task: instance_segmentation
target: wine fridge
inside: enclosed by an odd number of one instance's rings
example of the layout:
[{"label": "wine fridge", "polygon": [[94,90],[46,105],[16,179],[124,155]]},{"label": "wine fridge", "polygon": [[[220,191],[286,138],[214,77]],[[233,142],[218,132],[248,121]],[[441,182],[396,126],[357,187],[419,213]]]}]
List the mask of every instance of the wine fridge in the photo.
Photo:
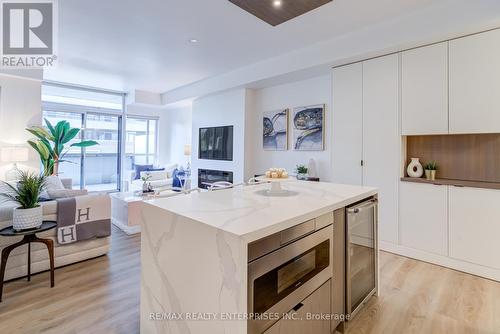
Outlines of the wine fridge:
[{"label": "wine fridge", "polygon": [[347,319],[352,319],[364,304],[377,292],[378,286],[378,244],[377,240],[378,214],[378,202],[376,198],[370,199],[356,204],[346,209],[347,220],[346,237],[346,311],[350,318]]}]

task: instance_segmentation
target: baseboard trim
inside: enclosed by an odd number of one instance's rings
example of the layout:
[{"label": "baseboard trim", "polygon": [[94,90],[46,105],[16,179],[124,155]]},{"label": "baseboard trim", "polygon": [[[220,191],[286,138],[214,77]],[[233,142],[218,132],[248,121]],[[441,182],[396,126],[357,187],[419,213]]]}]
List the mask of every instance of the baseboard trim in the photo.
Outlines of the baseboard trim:
[{"label": "baseboard trim", "polygon": [[137,234],[141,232],[141,226],[139,225],[129,226],[126,224],[125,224],[122,222],[115,219],[111,219],[112,224],[114,225],[124,232],[128,235],[132,235]]},{"label": "baseboard trim", "polygon": [[393,244],[388,242],[380,241],[379,246],[380,250],[426,262],[459,271],[478,276],[500,282],[500,270],[475,264],[455,259],[448,257],[430,253],[423,251],[400,245]]}]

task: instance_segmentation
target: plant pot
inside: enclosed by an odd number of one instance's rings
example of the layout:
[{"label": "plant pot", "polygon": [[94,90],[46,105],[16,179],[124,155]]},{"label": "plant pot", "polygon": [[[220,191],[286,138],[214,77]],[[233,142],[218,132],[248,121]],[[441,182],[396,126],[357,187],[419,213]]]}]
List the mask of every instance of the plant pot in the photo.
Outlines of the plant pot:
[{"label": "plant pot", "polygon": [[43,221],[43,208],[40,206],[33,208],[29,209],[15,208],[13,212],[13,228],[18,231],[22,230],[31,229],[37,228],[41,226]]},{"label": "plant pot", "polygon": [[425,170],[426,179],[429,180],[435,180],[436,176],[436,170]]},{"label": "plant pot", "polygon": [[308,174],[300,173],[298,174],[297,175],[297,179],[300,180],[306,180],[308,176]]}]

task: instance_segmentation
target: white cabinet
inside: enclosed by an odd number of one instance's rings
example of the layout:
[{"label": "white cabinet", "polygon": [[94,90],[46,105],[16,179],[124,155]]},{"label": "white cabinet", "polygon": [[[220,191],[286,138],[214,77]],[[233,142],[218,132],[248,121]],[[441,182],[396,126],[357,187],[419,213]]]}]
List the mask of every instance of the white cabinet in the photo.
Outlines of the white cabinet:
[{"label": "white cabinet", "polygon": [[457,259],[481,265],[492,268],[500,269],[500,191],[496,190],[454,187],[450,187],[449,193],[450,243],[450,256]]},{"label": "white cabinet", "polygon": [[450,133],[500,133],[500,30],[491,31],[454,40],[449,42],[450,107],[449,114]]},{"label": "white cabinet", "polygon": [[401,182],[400,187],[400,214],[401,244],[404,246],[444,256],[448,256],[448,186],[405,182]]},{"label": "white cabinet", "polygon": [[401,77],[402,135],[437,134],[448,134],[448,42],[437,44],[402,52]]},{"label": "white cabinet", "polygon": [[[380,201],[379,212],[379,235],[382,240],[394,243],[398,243],[398,191],[400,158],[399,111],[399,55],[390,55],[363,62],[337,68],[333,70],[333,114],[334,124],[332,149],[333,153],[333,181],[340,183],[361,184],[378,188]],[[363,160],[363,166],[359,163]]]},{"label": "white cabinet", "polygon": [[364,162],[363,173],[363,185],[377,187],[379,191],[379,236],[381,240],[393,243],[398,243],[398,189],[400,170],[400,148],[401,142],[399,132],[399,55],[390,55],[363,62],[363,157]]},{"label": "white cabinet", "polygon": [[362,63],[357,63],[340,67],[333,69],[333,139],[332,178],[333,182],[358,185],[362,185],[362,168],[361,164],[362,156],[362,127],[363,123],[362,116],[362,98],[363,90]]}]

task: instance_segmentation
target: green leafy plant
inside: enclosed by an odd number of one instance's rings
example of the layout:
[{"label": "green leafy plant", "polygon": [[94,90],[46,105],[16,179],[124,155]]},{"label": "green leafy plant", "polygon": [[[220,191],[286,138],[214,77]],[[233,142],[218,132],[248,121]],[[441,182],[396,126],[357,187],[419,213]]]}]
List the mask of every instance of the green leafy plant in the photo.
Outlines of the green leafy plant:
[{"label": "green leafy plant", "polygon": [[425,166],[425,170],[438,170],[438,166],[436,162],[435,161],[432,161],[428,162]]},{"label": "green leafy plant", "polygon": [[29,209],[34,208],[39,206],[39,198],[43,188],[45,185],[45,175],[36,175],[36,174],[23,171],[19,171],[19,180],[16,188],[10,184],[2,181],[10,190],[10,192],[0,193],[0,197],[2,197],[7,200],[15,202],[19,204],[21,209]]},{"label": "green leafy plant", "polygon": [[296,168],[297,173],[300,174],[307,174],[308,170],[308,168],[304,165],[297,165]]},{"label": "green leafy plant", "polygon": [[[65,144],[66,144],[77,136],[80,131],[80,128],[71,128],[69,122],[65,121],[60,121],[54,126],[46,119],[44,119],[48,130],[43,127],[36,126],[26,129],[30,133],[37,137],[37,139],[28,141],[29,145],[38,152],[43,166],[43,173],[45,176],[58,175],[59,163],[64,162],[63,158],[70,149],[65,150]],[[98,145],[97,141],[89,140],[71,144],[69,147],[88,147]]]},{"label": "green leafy plant", "polygon": [[149,181],[152,177],[152,175],[148,173],[143,176],[141,178],[142,181],[145,182]]}]

